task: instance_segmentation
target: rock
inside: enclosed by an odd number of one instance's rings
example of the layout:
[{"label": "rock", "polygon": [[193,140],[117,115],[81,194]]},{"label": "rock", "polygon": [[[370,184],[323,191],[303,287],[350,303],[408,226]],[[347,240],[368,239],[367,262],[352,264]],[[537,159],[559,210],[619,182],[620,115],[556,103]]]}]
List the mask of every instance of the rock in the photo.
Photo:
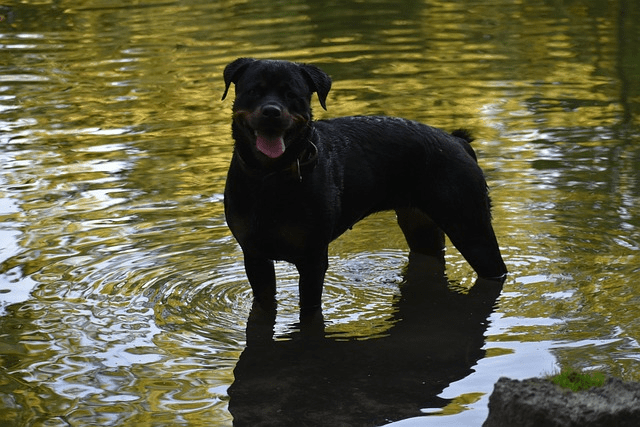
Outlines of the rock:
[{"label": "rock", "polygon": [[611,378],[602,386],[579,392],[563,389],[547,380],[537,378],[520,381],[502,378],[495,384],[494,390],[489,399],[489,415],[483,427],[618,427],[640,427],[640,383],[632,382],[624,382],[619,379]]}]

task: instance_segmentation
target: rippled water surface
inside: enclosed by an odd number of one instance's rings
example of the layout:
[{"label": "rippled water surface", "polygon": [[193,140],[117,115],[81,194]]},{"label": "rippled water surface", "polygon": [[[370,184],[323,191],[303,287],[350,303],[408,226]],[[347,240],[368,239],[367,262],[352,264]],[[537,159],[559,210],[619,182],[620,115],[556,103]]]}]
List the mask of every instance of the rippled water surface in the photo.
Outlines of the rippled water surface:
[{"label": "rippled water surface", "polygon": [[[480,425],[486,416],[487,397],[498,377],[527,378],[567,367],[595,369],[640,382],[640,123],[640,6],[631,0],[513,1],[458,0],[314,2],[27,0],[0,5],[0,424],[14,426],[164,425],[207,426],[251,425],[376,425],[402,420],[399,425]],[[279,307],[276,319],[251,315],[251,291],[244,275],[241,253],[225,225],[222,194],[231,150],[229,98],[221,103],[223,66],[239,56],[282,58],[315,63],[334,77],[325,112],[313,101],[317,118],[356,114],[385,114],[419,120],[444,129],[470,128],[477,137],[474,145],[492,190],[494,224],[510,274],[502,290],[480,282],[456,250],[448,245],[446,278],[433,274],[420,258],[407,262],[407,247],[391,213],[370,217],[332,244],[321,319],[299,324],[296,268],[279,262]]]}]

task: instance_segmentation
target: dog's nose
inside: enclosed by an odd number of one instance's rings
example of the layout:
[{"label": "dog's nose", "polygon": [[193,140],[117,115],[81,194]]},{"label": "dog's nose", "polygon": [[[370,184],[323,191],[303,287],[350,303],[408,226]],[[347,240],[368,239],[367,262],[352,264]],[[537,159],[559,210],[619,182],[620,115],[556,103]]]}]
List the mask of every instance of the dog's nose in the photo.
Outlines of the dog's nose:
[{"label": "dog's nose", "polygon": [[272,104],[268,104],[262,107],[262,116],[268,118],[277,118],[281,116],[282,110],[278,105]]}]

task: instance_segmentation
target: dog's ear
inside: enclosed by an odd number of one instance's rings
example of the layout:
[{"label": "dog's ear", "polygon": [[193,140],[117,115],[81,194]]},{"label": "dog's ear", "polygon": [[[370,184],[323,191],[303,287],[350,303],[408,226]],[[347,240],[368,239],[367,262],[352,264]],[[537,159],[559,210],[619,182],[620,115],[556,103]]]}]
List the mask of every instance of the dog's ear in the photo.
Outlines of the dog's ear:
[{"label": "dog's ear", "polygon": [[317,93],[321,106],[327,111],[326,103],[326,99],[332,83],[331,78],[326,73],[316,66],[305,64],[299,64],[311,88]]},{"label": "dog's ear", "polygon": [[226,66],[223,75],[225,83],[225,89],[222,98],[223,101],[226,97],[231,83],[236,84],[244,71],[246,70],[247,66],[256,60],[252,58],[238,58]]}]

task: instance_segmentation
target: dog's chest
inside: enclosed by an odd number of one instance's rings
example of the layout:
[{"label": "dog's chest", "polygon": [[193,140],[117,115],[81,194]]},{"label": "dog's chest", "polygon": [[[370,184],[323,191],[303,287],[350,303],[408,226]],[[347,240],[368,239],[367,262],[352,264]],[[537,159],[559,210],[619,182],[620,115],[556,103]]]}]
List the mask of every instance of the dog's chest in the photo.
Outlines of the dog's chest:
[{"label": "dog's chest", "polygon": [[227,222],[231,230],[243,249],[258,252],[267,256],[272,259],[279,259],[288,260],[300,255],[320,240],[325,240],[319,236],[325,233],[322,219],[320,213],[323,209],[313,205],[298,191],[285,191],[273,192],[264,188],[260,190],[245,192],[233,191],[225,196]]}]

